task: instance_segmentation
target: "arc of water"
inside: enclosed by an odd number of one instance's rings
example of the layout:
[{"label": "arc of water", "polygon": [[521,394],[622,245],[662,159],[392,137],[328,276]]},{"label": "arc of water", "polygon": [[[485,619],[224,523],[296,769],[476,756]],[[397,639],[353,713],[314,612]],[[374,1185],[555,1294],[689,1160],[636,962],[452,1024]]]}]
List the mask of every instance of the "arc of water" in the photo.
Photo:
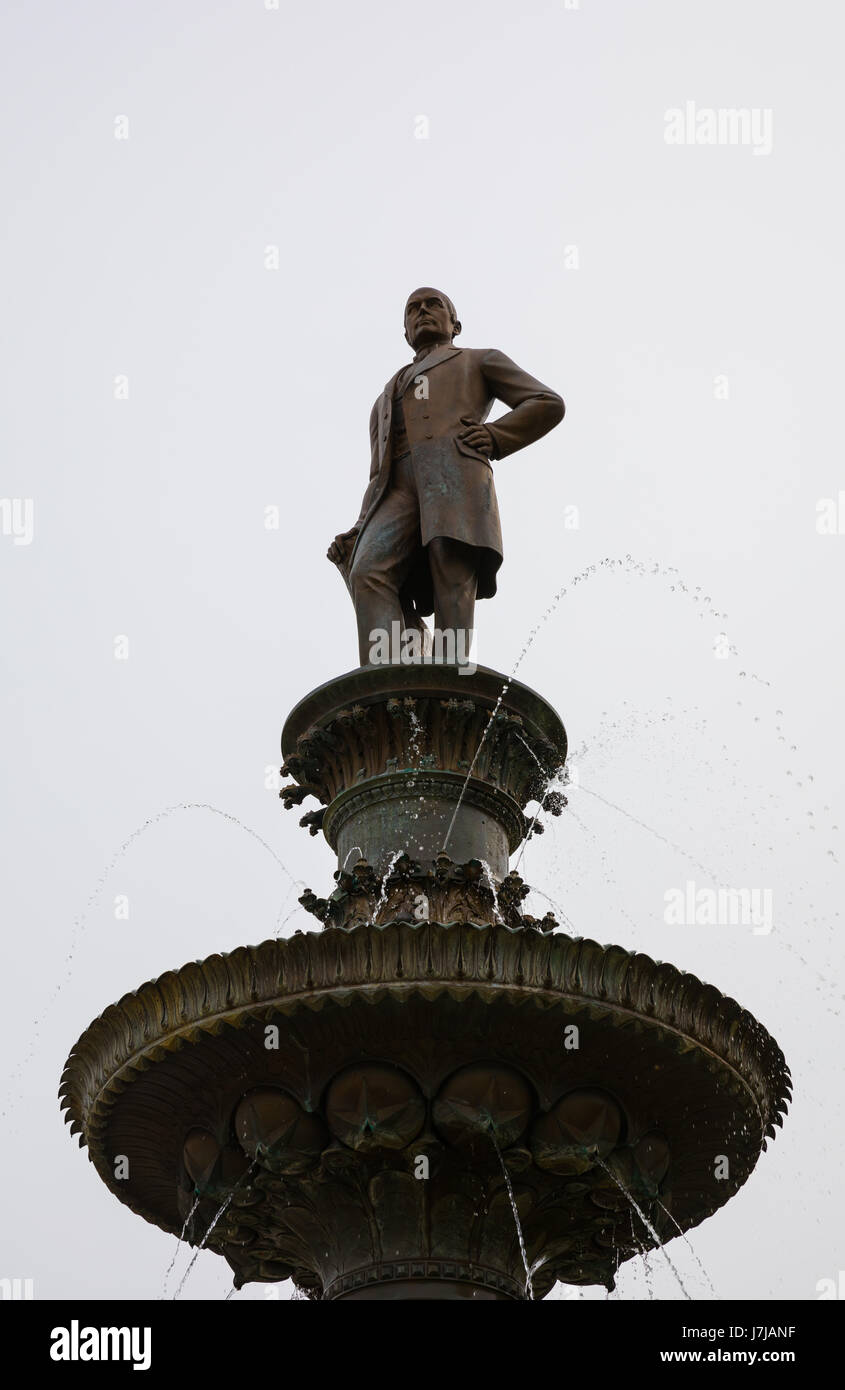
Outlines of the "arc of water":
[{"label": "arc of water", "polygon": [[230,1205],[239,1188],[248,1180],[258,1163],[257,1158],[235,1183],[232,1189],[218,1210],[208,1228],[201,1242],[188,1265],[174,1294],[173,1301],[178,1299],[193,1267],[200,1253],[206,1246],[209,1238],[218,1223]]},{"label": "arc of water", "polygon": [[651,1284],[651,1275],[647,1255],[647,1249],[638,1240],[635,1232],[633,1218],[633,1211],[629,1211],[629,1218],[632,1242],[642,1263],[645,1282],[649,1301],[652,1301],[654,1296]]},{"label": "arc of water", "polygon": [[278,920],[274,934],[276,940],[280,940],[283,929],[291,919],[294,916],[299,912],[304,910],[301,904],[297,903],[288,913],[282,921]]},{"label": "arc of water", "polygon": [[[306,887],[303,880],[295,880],[277,854],[263,838],[233,815],[207,803],[189,803],[185,802],[165,807],[133,831],[111,857],[82,911],[74,920],[69,948],[64,961],[66,972],[64,979],[59,981],[45,1004],[43,1012],[33,1021],[28,1051],[8,1077],[9,1091],[16,1084],[34,1056],[40,1041],[40,1030],[43,1022],[72,973],[72,963],[90,913],[99,900],[111,872],[130,847],[146,830],[178,811],[205,810],[221,817],[240,828],[264,848],[290,879],[292,887]],[[284,903],[277,918],[277,929],[283,907]]]},{"label": "arc of water", "polygon": [[521,735],[517,733],[516,737],[523,745],[535,762],[544,780],[544,786],[538,801],[537,809],[526,833],[523,838],[518,858],[514,866],[514,871],[518,871],[524,856],[527,844],[531,837],[538,818],[542,809],[545,798],[551,786],[558,776],[557,771],[549,775],[543,767],[534,751]]},{"label": "arc of water", "polygon": [[658,1246],[683,1293],[685,1298],[691,1300],[691,1296],[688,1292],[678,1271],[667,1252],[663,1243],[655,1228],[636,1200],[608,1166],[601,1158],[597,1157],[596,1161],[616,1185],[636,1212],[646,1229]]},{"label": "arc of water", "polygon": [[387,881],[397,861],[402,856],[403,850],[398,850],[392,855],[381,881],[381,889],[380,896],[376,904],[371,921],[371,925],[376,925],[376,920],[382,907],[385,903],[387,899]]},{"label": "arc of water", "polygon": [[291,895],[295,888],[301,888],[306,891],[307,887],[303,880],[291,884],[286,893],[283,899],[277,914],[274,932],[274,937],[278,939],[283,925],[293,916],[298,912],[305,911],[299,900],[287,914],[283,922],[282,915]]},{"label": "arc of water", "polygon": [[411,728],[411,733],[409,741],[409,750],[413,758],[419,759],[421,751],[421,740],[423,732],[423,728],[415,709],[409,708],[407,711]]},{"label": "arc of water", "polygon": [[[466,777],[448,828],[443,848],[447,850],[458,812],[471,776],[493,720],[509,687],[538,634],[571,588],[588,580],[601,569],[612,574],[621,569],[626,573],[634,573],[640,577],[657,576],[670,581],[670,590],[688,594],[695,603],[702,602],[700,585],[693,594],[676,567],[661,565],[659,561],[638,561],[628,553],[624,560],[605,557],[574,576],[556,591],[543,613],[531,629],[504,685],[488,721]],[[702,605],[698,612],[703,618],[705,611],[718,620],[725,621],[727,614],[718,612],[711,606],[706,609]],[[753,674],[750,678],[767,687],[771,683]],[[711,605],[710,596],[703,595],[703,604]],[[738,655],[737,649],[731,646],[731,655]]]},{"label": "arc of water", "polygon": [[197,1194],[193,1202],[187,1215],[180,1235],[177,1239],[176,1248],[164,1276],[161,1299],[166,1297],[167,1286],[170,1275],[175,1265],[180,1249],[200,1200],[200,1195]]},{"label": "arc of water", "polygon": [[613,884],[620,898],[619,907],[623,915],[634,930],[639,930],[638,925],[627,910],[618,881],[608,862],[606,854],[599,838],[591,828],[572,810],[571,806],[566,807],[567,814],[594,843],[598,848],[599,854],[602,860],[605,874]]},{"label": "arc of water", "polygon": [[455,806],[444,841],[441,853],[446,853],[460,807],[490,728],[496,716],[513,677],[513,672],[503,686],[487,722],[465,778]]},{"label": "arc of water", "polygon": [[38,1049],[42,1024],[72,974],[72,963],[92,910],[99,900],[112,871],[135,841],[155,824],[180,811],[204,810],[221,817],[241,829],[259,844],[274,860],[290,880],[292,887],[306,887],[303,880],[295,880],[283,862],[268,843],[256,832],[233,815],[210,804],[184,802],[165,807],[134,830],[113,854],[99,878],[83,909],[74,919],[68,951],[64,960],[65,976],[56,985],[46,1002],[42,1011],[33,1022],[30,1032],[30,1042],[27,1052],[9,1075],[5,1103],[9,1104],[11,1088],[17,1083]]},{"label": "arc of water", "polygon": [[535,893],[551,904],[552,907],[559,913],[564,925],[568,927],[574,936],[578,935],[577,931],[573,923],[559,903],[542,890],[532,886],[530,892]]},{"label": "arc of water", "polygon": [[[563,586],[557,592],[538,621],[530,631],[492,710],[467,773],[448,828],[443,847],[444,852],[446,851],[462,801],[482,748],[486,740],[490,728],[498,712],[502,702],[521,664],[539,632],[567,592],[567,586]],[[595,565],[588,568],[571,582],[576,583],[582,578],[587,579],[596,569]],[[608,565],[610,561],[605,560],[601,564]]]},{"label": "arc of water", "polygon": [[[580,790],[600,801],[641,828],[680,855],[713,882],[717,884],[721,881],[721,876],[713,868],[703,864],[681,846],[618,805],[597,792],[581,785]],[[792,943],[778,931],[774,931],[771,936],[775,943],[795,956],[805,968],[811,971],[822,984],[839,995],[839,983],[829,979],[810,963]],[[838,1018],[839,1014],[838,1009],[825,1004],[825,1010]]]},{"label": "arc of water", "polygon": [[693,857],[679,845],[635,816],[597,792],[580,784],[580,790],[593,797],[625,817],[656,838],[683,857],[707,877],[718,883],[720,878],[709,868]]},{"label": "arc of water", "polygon": [[706,1269],[696,1253],[686,1233],[678,1223],[672,1214],[664,1204],[658,1200],[658,1204],[675,1227],[677,1231],[690,1251],[707,1284],[709,1287],[714,1299],[718,1299],[718,1295],[710,1277]]},{"label": "arc of water", "polygon": [[514,1219],[522,1261],[526,1276],[525,1289],[529,1300],[534,1300],[532,1276],[532,1271],[529,1266],[523,1232],[516,1203],[510,1176],[497,1140],[491,1118],[488,1122],[488,1130],[502,1170]]},{"label": "arc of water", "polygon": [[551,778],[547,783],[542,796],[539,801],[538,807],[531,821],[528,829],[523,839],[518,857],[514,867],[514,871],[518,871],[524,857],[527,844],[531,837],[538,818],[543,807],[544,798],[555,779]]},{"label": "arc of water", "polygon": [[490,866],[485,860],[481,860],[483,874],[492,893],[494,918],[500,922],[504,922],[499,905],[498,894],[494,877]]}]

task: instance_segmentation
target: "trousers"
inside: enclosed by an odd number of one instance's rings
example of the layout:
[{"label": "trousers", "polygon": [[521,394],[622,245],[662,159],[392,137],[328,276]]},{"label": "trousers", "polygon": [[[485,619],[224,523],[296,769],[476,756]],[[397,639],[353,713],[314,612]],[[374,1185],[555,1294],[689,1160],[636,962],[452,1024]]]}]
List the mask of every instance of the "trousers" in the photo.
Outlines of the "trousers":
[{"label": "trousers", "polygon": [[[356,613],[360,664],[369,665],[373,631],[392,632],[394,620],[407,627],[407,615],[400,597],[402,586],[422,549],[419,502],[409,453],[392,462],[390,486],[360,539],[349,576],[349,585]],[[435,628],[441,631],[465,632],[468,652],[478,583],[478,548],[448,537],[434,537],[425,549],[432,580]]]}]

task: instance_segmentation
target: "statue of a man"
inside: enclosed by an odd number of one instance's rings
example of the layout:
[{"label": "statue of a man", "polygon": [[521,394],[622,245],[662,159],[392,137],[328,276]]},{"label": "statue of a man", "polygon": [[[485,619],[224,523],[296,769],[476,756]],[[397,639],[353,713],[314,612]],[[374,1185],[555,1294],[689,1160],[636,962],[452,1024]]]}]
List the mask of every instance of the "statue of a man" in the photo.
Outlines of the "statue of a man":
[{"label": "statue of a man", "polygon": [[[434,613],[436,634],[453,633],[457,649],[469,654],[476,599],[492,597],[496,591],[496,573],[502,562],[502,539],[491,460],[500,460],[547,434],[564,417],[564,400],[496,349],[461,349],[453,344],[461,329],[452,301],[436,288],[419,288],[410,295],[405,308],[405,339],[414,350],[414,360],[391,377],[374,406],[370,417],[371,469],[359,519],[351,530],[337,536],[327,552],[347,581],[356,611],[361,665],[372,663],[375,640],[421,625],[421,616]],[[495,399],[511,408],[491,425],[485,423]]]}]

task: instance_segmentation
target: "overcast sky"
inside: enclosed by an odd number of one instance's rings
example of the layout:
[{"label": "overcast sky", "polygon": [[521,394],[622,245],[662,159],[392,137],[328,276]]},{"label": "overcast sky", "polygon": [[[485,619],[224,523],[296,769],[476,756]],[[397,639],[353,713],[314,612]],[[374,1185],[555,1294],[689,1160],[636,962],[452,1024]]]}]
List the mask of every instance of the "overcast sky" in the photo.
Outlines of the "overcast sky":
[{"label": "overcast sky", "polygon": [[[423,6],[246,0],[108,0],[24,5],[7,0],[0,23],[3,229],[2,456],[3,535],[4,995],[5,1124],[1,1277],[33,1277],[37,1298],[159,1297],[176,1242],[117,1203],[63,1127],[55,1097],[65,1056],[88,1022],[129,989],[188,960],[253,942],[311,926],[273,855],[224,817],[199,809],[169,813],[115,854],[147,819],[178,803],[205,803],[241,820],[317,893],[331,887],[332,852],[281,809],[272,777],[283,717],[309,689],[357,664],[354,612],[325,546],[355,520],[368,473],[368,411],[387,377],[408,360],[401,310],[411,288],[433,283],[455,299],[466,346],[499,348],[566,398],[561,428],[495,469],[506,550],[496,601],[478,605],[478,661],[508,673],[533,626],[566,586],[518,670],[565,718],[580,782],[567,813],[524,856],[526,878],[560,903],[579,933],[673,961],[738,999],[776,1036],[792,1069],[797,1096],[784,1128],[738,1196],[669,1253],[694,1297],[719,1297],[808,1299],[843,1266],[841,1190],[842,586],[845,569],[845,482],[840,419],[842,361],[841,12],[837,4],[775,0],[522,0],[435,0]],[[666,924],[665,895],[687,884],[771,890],[774,930]],[[697,114],[736,107],[756,114],[757,143],[667,143],[667,111]],[[222,1299],[232,1280],[223,1260],[204,1252],[182,1296]],[[664,1260],[652,1258],[654,1296],[682,1296]],[[620,1273],[621,1298],[649,1297],[641,1266]],[[842,491],[834,531],[820,534],[818,504]]]}]

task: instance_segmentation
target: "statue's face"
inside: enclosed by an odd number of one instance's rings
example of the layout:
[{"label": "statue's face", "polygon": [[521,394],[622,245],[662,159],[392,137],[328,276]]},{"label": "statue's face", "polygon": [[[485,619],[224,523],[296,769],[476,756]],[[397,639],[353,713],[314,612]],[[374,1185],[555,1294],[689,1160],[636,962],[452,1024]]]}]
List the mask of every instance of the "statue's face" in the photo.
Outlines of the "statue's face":
[{"label": "statue's face", "polygon": [[445,296],[435,289],[429,287],[416,290],[408,299],[405,310],[405,332],[407,341],[417,350],[428,343],[451,339],[454,331],[453,317]]}]

